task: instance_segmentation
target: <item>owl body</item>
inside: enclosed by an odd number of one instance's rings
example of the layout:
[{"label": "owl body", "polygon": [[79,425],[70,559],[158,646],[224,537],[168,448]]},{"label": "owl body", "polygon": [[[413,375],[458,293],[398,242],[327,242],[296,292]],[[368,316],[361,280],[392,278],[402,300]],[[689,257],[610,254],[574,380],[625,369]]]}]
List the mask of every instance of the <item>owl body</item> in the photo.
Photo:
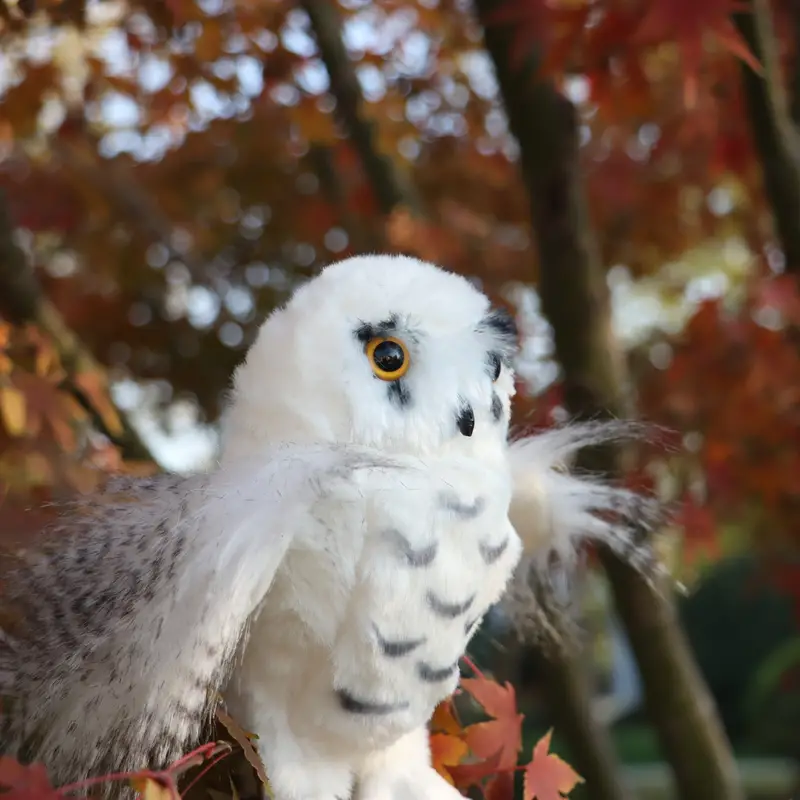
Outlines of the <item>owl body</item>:
[{"label": "owl body", "polygon": [[[268,762],[287,726],[318,756],[342,760],[354,769],[365,753],[380,750],[426,724],[436,704],[451,693],[458,682],[459,660],[487,609],[499,599],[521,554],[522,543],[507,518],[511,492],[510,475],[480,463],[434,458],[401,460],[403,476],[369,474],[347,504],[334,494],[322,500],[313,512],[321,528],[308,542],[298,541],[273,582],[268,603],[256,619],[226,700],[231,708],[261,739]],[[309,670],[296,669],[307,662]]]},{"label": "owl body", "polygon": [[642,550],[637,534],[650,519],[639,496],[564,469],[575,450],[628,433],[620,423],[574,426],[510,442],[508,435],[517,341],[513,320],[464,278],[408,257],[365,256],[333,264],[309,281],[267,319],[235,376],[217,464],[205,475],[120,481],[63,514],[49,548],[24,554],[0,584],[0,753],[44,762],[56,783],[67,783],[100,773],[164,766],[195,744],[221,693],[243,726],[256,733],[276,800],[456,800],[461,795],[432,768],[426,723],[437,703],[456,688],[459,659],[488,608],[500,599],[525,548],[524,585],[533,559],[547,566],[554,551],[569,563],[582,539],[602,540],[629,558]]}]

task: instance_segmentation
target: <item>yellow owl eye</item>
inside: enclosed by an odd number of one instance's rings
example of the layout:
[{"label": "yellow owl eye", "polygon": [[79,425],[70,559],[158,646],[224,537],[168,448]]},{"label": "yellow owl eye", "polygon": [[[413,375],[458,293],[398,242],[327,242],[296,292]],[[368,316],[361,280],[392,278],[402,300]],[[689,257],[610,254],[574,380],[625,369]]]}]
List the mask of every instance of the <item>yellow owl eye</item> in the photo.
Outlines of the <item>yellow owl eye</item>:
[{"label": "yellow owl eye", "polygon": [[394,381],[403,377],[409,369],[410,363],[409,351],[403,342],[393,337],[374,337],[366,344],[365,352],[375,375],[380,379],[386,381]]}]

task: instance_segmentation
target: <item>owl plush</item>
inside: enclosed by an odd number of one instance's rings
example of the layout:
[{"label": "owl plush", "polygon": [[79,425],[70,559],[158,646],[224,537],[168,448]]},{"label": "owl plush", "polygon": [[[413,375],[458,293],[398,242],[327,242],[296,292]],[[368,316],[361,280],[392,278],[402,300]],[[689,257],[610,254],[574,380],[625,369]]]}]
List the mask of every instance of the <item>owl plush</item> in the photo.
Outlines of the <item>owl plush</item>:
[{"label": "owl plush", "polygon": [[500,600],[521,560],[571,559],[582,539],[600,539],[625,552],[640,508],[635,495],[564,469],[576,449],[618,436],[620,424],[575,425],[509,442],[509,423],[517,339],[513,319],[464,278],[409,257],[363,256],[333,264],[298,289],[286,305],[270,315],[235,375],[217,463],[208,474],[111,481],[100,493],[65,509],[42,546],[21,556],[0,584],[0,751],[44,763],[58,784],[105,772],[163,766],[194,745],[221,695],[233,716],[257,738],[276,800],[457,800],[461,795],[432,769],[426,727],[433,710],[458,684],[460,658],[487,610]]}]

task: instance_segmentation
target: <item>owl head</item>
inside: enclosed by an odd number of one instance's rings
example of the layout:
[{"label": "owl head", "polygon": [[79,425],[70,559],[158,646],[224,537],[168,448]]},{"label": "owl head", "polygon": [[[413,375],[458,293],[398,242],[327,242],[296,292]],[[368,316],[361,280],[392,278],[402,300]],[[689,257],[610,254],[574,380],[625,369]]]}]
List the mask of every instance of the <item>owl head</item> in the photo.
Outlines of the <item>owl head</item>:
[{"label": "owl head", "polygon": [[504,447],[507,434],[510,400],[514,392],[512,361],[518,342],[513,318],[505,311],[491,308],[488,299],[466,279],[425,262],[403,256],[373,255],[350,258],[328,266],[296,291],[286,305],[272,313],[263,324],[251,349],[235,374],[231,402],[223,424],[223,458],[250,455],[276,442],[340,442],[375,447],[387,451],[421,455],[451,449],[490,456]]}]

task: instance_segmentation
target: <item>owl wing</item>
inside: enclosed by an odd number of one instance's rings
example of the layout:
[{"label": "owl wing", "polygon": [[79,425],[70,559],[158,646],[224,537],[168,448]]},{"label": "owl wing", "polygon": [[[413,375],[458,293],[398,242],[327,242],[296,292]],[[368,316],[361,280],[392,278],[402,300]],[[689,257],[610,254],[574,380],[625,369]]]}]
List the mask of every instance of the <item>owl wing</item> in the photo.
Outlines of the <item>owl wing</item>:
[{"label": "owl wing", "polygon": [[46,763],[57,780],[74,780],[102,770],[134,769],[176,758],[199,732],[210,703],[228,677],[232,660],[253,615],[266,596],[278,568],[298,533],[306,529],[312,506],[334,483],[353,480],[359,471],[392,465],[377,452],[357,448],[283,445],[253,461],[225,464],[212,474],[187,478],[171,476],[112,483],[89,503],[66,514],[55,546],[32,557],[8,579],[4,601],[26,608],[28,623],[13,630],[0,630],[0,695],[14,698],[13,711],[1,719],[5,753],[29,747],[28,754]]}]

